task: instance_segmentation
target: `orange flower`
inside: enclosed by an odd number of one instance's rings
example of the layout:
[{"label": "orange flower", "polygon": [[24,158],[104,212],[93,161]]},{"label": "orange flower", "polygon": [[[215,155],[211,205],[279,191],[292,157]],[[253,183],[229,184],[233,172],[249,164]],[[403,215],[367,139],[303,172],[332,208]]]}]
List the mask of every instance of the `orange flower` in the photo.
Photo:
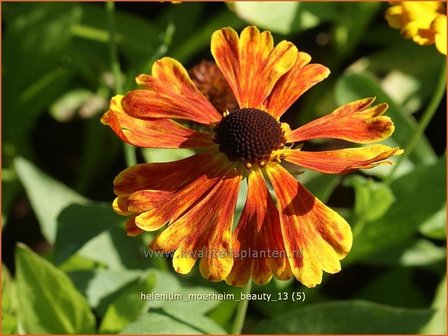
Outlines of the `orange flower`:
[{"label": "orange flower", "polygon": [[[339,174],[388,162],[387,158],[400,153],[399,149],[381,145],[321,152],[310,152],[291,148],[293,143],[319,138],[341,139],[361,143],[377,142],[390,136],[394,129],[392,121],[383,115],[387,108],[386,103],[371,107],[374,98],[365,99],[345,105],[332,113],[294,130],[279,120],[285,111],[307,90],[328,76],[330,70],[319,64],[310,64],[311,57],[285,40],[274,46],[270,32],[261,32],[251,25],[238,34],[229,27],[214,32],[211,42],[211,50],[217,64],[235,95],[239,108],[220,114],[195,86],[182,65],[173,59],[166,57],[153,63],[152,75],[138,75],[137,82],[143,88],[112,98],[110,109],[102,118],[102,122],[110,126],[123,141],[140,147],[163,148],[195,148],[198,154],[176,162],[140,164],[122,171],[114,181],[114,191],[117,196],[113,206],[118,213],[129,217],[126,226],[129,236],[166,227],[149,245],[155,251],[174,252],[173,263],[176,272],[188,274],[199,257],[201,275],[212,281],[226,280],[231,285],[242,286],[251,278],[258,284],[267,283],[274,276],[280,279],[288,279],[293,275],[306,286],[312,287],[321,282],[323,272],[336,273],[341,269],[340,262],[350,250],[352,243],[351,228],[344,219],[317,199],[282,166],[282,161],[330,174]],[[240,185],[245,178],[248,184],[247,200],[236,229],[232,229],[236,202]],[[179,120],[202,124],[208,131],[200,132],[181,125]],[[273,186],[276,202],[268,189],[267,183]]]}]

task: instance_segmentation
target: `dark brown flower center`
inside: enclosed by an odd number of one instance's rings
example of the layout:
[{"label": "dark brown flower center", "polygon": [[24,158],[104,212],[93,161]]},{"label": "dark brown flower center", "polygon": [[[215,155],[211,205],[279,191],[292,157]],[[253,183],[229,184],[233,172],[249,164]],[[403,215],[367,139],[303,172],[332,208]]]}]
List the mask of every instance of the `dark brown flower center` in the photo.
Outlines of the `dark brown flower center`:
[{"label": "dark brown flower center", "polygon": [[248,108],[243,108],[236,110],[225,116],[219,124],[215,128],[215,141],[219,146],[220,151],[226,154],[230,161],[239,160],[247,164],[252,164],[256,163],[262,165],[269,160],[272,151],[281,148],[284,143],[284,133],[279,122],[267,113],[258,109]]}]

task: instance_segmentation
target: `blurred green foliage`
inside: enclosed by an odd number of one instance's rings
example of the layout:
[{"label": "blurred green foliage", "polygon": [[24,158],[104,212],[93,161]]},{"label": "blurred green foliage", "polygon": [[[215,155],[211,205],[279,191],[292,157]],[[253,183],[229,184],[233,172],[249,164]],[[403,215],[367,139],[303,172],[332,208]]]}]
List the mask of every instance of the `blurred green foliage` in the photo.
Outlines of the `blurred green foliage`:
[{"label": "blurred green foliage", "polygon": [[[153,301],[141,300],[140,293],[189,295],[227,293],[239,295],[240,289],[203,280],[196,270],[186,276],[175,274],[165,258],[145,258],[145,251],[152,234],[131,238],[124,235],[123,218],[112,212],[112,178],[125,167],[120,141],[98,121],[114,91],[114,78],[110,66],[108,17],[103,3],[3,3],[2,8],[3,31],[2,196],[3,259],[2,274],[2,334],[23,333],[124,333],[128,334],[229,333],[238,301]],[[339,274],[325,277],[322,285],[314,289],[305,289],[295,280],[284,282],[273,280],[265,287],[254,287],[254,292],[271,294],[305,292],[306,302],[280,301],[255,301],[250,303],[244,333],[446,333],[446,206],[445,105],[442,101],[426,135],[419,138],[415,151],[402,162],[389,182],[392,167],[384,166],[346,176],[326,176],[308,171],[298,177],[310,190],[344,215],[353,227],[354,245]],[[302,97],[285,117],[293,127],[330,112],[337,106],[359,98],[376,96],[377,101],[389,103],[388,115],[395,121],[396,132],[386,143],[406,148],[418,128],[418,120],[433,94],[445,60],[434,48],[417,46],[386,25],[383,15],[387,3],[274,3],[240,2],[228,3],[180,3],[118,3],[115,14],[117,42],[125,90],[135,89],[134,78],[138,73],[148,72],[153,61],[164,55],[172,56],[188,67],[205,58],[210,59],[209,44],[211,32],[224,26],[231,26],[237,30],[250,23],[274,32],[277,42],[287,38],[332,70],[332,76]],[[138,152],[141,161],[153,162],[172,161],[191,155],[191,150],[143,150]],[[245,199],[239,199],[237,212],[241,212]],[[26,242],[34,251],[17,241]]]}]

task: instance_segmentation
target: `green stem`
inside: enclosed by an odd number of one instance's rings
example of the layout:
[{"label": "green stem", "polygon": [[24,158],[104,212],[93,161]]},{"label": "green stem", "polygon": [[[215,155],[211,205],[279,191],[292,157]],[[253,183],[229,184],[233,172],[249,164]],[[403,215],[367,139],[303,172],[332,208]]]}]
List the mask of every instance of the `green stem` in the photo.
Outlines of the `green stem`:
[{"label": "green stem", "polygon": [[124,143],[123,146],[124,153],[125,157],[125,161],[128,167],[133,166],[137,164],[136,149],[134,146],[126,143]]},{"label": "green stem", "polygon": [[111,64],[111,68],[114,76],[115,89],[116,93],[122,92],[123,89],[122,82],[120,66],[118,59],[118,53],[116,41],[115,20],[115,3],[112,1],[106,1],[106,7],[108,15],[109,40],[109,56]]},{"label": "green stem", "polygon": [[[86,25],[76,24],[71,27],[71,32],[74,36],[92,41],[103,43],[108,43],[110,40],[110,33],[107,31],[93,27],[88,26]],[[118,40],[118,36],[116,36],[116,40]]]},{"label": "green stem", "polygon": [[398,159],[397,163],[392,169],[385,182],[389,185],[393,179],[395,173],[400,164],[412,153],[418,143],[426,128],[436,112],[439,105],[446,91],[446,62],[444,62],[442,67],[436,89],[428,105],[424,111],[420,120],[417,128],[414,134],[405,148],[404,152]]},{"label": "green stem", "polygon": [[[242,329],[243,327],[246,314],[248,305],[248,301],[246,298],[245,300],[241,300],[238,305],[235,320],[230,334],[237,335],[241,334]],[[243,288],[242,292],[247,295],[248,294],[250,294],[252,285],[251,281],[250,279],[244,288]]]},{"label": "green stem", "polygon": [[[121,71],[118,56],[118,51],[116,41],[115,18],[115,3],[112,1],[108,1],[105,3],[108,16],[109,42],[109,55],[111,66],[112,71],[114,76],[115,89],[115,93],[123,93],[123,87]],[[137,162],[135,147],[131,145],[124,143],[124,147],[123,147],[126,163],[128,167],[136,164]]]}]

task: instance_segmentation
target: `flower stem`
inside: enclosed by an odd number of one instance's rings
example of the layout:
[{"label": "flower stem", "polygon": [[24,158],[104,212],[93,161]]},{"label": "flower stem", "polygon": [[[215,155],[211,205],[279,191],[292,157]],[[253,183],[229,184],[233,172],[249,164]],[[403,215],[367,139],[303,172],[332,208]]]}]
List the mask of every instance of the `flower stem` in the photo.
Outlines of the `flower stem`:
[{"label": "flower stem", "polygon": [[[116,41],[115,18],[115,5],[114,1],[107,1],[105,4],[108,17],[109,41],[109,55],[110,63],[114,78],[114,87],[115,93],[123,93],[123,87],[121,71],[118,56],[118,51]],[[123,147],[126,163],[128,167],[136,164],[137,162],[135,147],[131,145],[124,143],[124,147]]]},{"label": "flower stem", "polygon": [[404,152],[398,159],[396,165],[392,169],[390,173],[387,177],[385,182],[389,185],[393,178],[394,174],[399,166],[413,151],[418,143],[426,128],[436,112],[439,105],[445,93],[446,89],[446,62],[444,62],[441,70],[439,79],[434,93],[428,105],[424,111],[421,117],[417,128],[414,134],[405,148]]},{"label": "flower stem", "polygon": [[[246,314],[248,305],[248,300],[246,299],[240,301],[237,308],[236,316],[231,332],[231,334],[236,335],[241,334],[242,329],[243,327]],[[244,288],[243,287],[242,293],[247,294],[245,295],[250,294],[252,285],[251,281],[250,279]]]},{"label": "flower stem", "polygon": [[109,41],[109,57],[114,77],[115,89],[115,93],[122,92],[123,89],[122,82],[120,66],[118,59],[118,52],[116,42],[115,19],[115,3],[112,1],[108,1],[105,3],[108,16]]}]

